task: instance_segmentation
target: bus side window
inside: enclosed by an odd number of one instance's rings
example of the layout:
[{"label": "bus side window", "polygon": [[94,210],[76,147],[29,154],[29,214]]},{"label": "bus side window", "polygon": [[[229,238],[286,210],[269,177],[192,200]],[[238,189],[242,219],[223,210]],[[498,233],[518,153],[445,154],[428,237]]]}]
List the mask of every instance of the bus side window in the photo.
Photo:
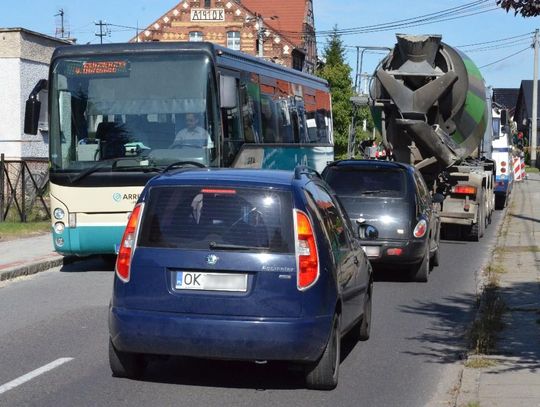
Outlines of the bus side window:
[{"label": "bus side window", "polygon": [[244,134],[241,121],[240,108],[239,82],[236,78],[236,107],[230,108],[222,109],[223,125],[224,134],[223,155],[224,165],[228,167],[231,165],[244,142]]},{"label": "bus side window", "polygon": [[253,143],[259,142],[260,126],[260,92],[258,83],[242,78],[240,87],[241,103],[241,110],[244,138],[244,142]]}]

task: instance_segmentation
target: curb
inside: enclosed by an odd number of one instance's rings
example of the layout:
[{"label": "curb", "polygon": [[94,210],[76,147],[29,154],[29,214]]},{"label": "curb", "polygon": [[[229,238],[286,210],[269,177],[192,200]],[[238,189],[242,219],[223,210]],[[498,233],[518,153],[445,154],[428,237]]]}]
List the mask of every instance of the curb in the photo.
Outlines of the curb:
[{"label": "curb", "polygon": [[44,258],[34,260],[20,265],[10,266],[4,270],[0,269],[0,281],[5,281],[24,276],[32,275],[41,272],[46,271],[52,268],[73,263],[77,259],[72,257],[66,257],[56,254],[52,254]]}]

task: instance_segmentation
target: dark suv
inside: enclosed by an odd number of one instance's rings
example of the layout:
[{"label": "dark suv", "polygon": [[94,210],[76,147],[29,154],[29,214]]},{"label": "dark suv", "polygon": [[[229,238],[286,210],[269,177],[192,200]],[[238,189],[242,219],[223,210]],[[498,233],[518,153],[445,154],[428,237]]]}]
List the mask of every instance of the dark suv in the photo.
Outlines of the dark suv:
[{"label": "dark suv", "polygon": [[440,223],[438,208],[443,199],[442,195],[436,194],[432,198],[421,174],[414,166],[395,162],[374,160],[344,160],[331,163],[324,170],[322,176],[340,198],[352,222],[357,224],[357,231],[368,256],[374,266],[389,266],[393,269],[409,271],[413,280],[427,282],[430,270],[439,263]]},{"label": "dark suv", "polygon": [[150,355],[179,355],[206,358],[249,360],[281,360],[301,363],[306,370],[306,381],[309,388],[330,389],[337,385],[340,356],[340,338],[352,329],[358,339],[367,340],[370,330],[372,291],[372,269],[359,241],[354,237],[351,224],[327,184],[315,172],[299,167],[295,172],[242,169],[196,169],[173,171],[154,178],[146,186],[129,220],[119,252],[109,317],[110,342],[109,347],[110,366],[114,375],[132,377],[142,374]]}]

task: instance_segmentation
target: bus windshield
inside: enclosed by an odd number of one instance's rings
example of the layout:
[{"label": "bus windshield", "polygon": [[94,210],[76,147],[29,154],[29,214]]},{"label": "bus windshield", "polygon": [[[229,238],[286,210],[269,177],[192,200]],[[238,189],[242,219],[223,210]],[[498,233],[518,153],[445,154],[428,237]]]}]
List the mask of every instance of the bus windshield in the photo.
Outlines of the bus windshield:
[{"label": "bus windshield", "polygon": [[66,58],[57,60],[52,68],[50,124],[50,148],[51,172],[80,173],[94,169],[101,171],[122,170],[145,171],[149,168],[161,168],[175,162],[187,161],[209,166],[219,166],[216,150],[220,133],[216,93],[211,58],[203,53],[148,54],[130,53]]}]

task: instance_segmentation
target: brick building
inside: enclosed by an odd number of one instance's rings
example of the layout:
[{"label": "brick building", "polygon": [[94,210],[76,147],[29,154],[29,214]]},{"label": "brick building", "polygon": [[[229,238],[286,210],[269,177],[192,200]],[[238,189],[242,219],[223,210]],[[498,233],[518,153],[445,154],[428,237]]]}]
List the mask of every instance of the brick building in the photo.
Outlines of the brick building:
[{"label": "brick building", "polygon": [[[274,2],[266,0],[183,0],[135,36],[129,42],[146,41],[208,41],[253,55],[258,55],[283,65],[308,72],[314,72],[317,58],[312,0],[289,0],[285,2]],[[262,48],[258,45],[262,41]]]}]

